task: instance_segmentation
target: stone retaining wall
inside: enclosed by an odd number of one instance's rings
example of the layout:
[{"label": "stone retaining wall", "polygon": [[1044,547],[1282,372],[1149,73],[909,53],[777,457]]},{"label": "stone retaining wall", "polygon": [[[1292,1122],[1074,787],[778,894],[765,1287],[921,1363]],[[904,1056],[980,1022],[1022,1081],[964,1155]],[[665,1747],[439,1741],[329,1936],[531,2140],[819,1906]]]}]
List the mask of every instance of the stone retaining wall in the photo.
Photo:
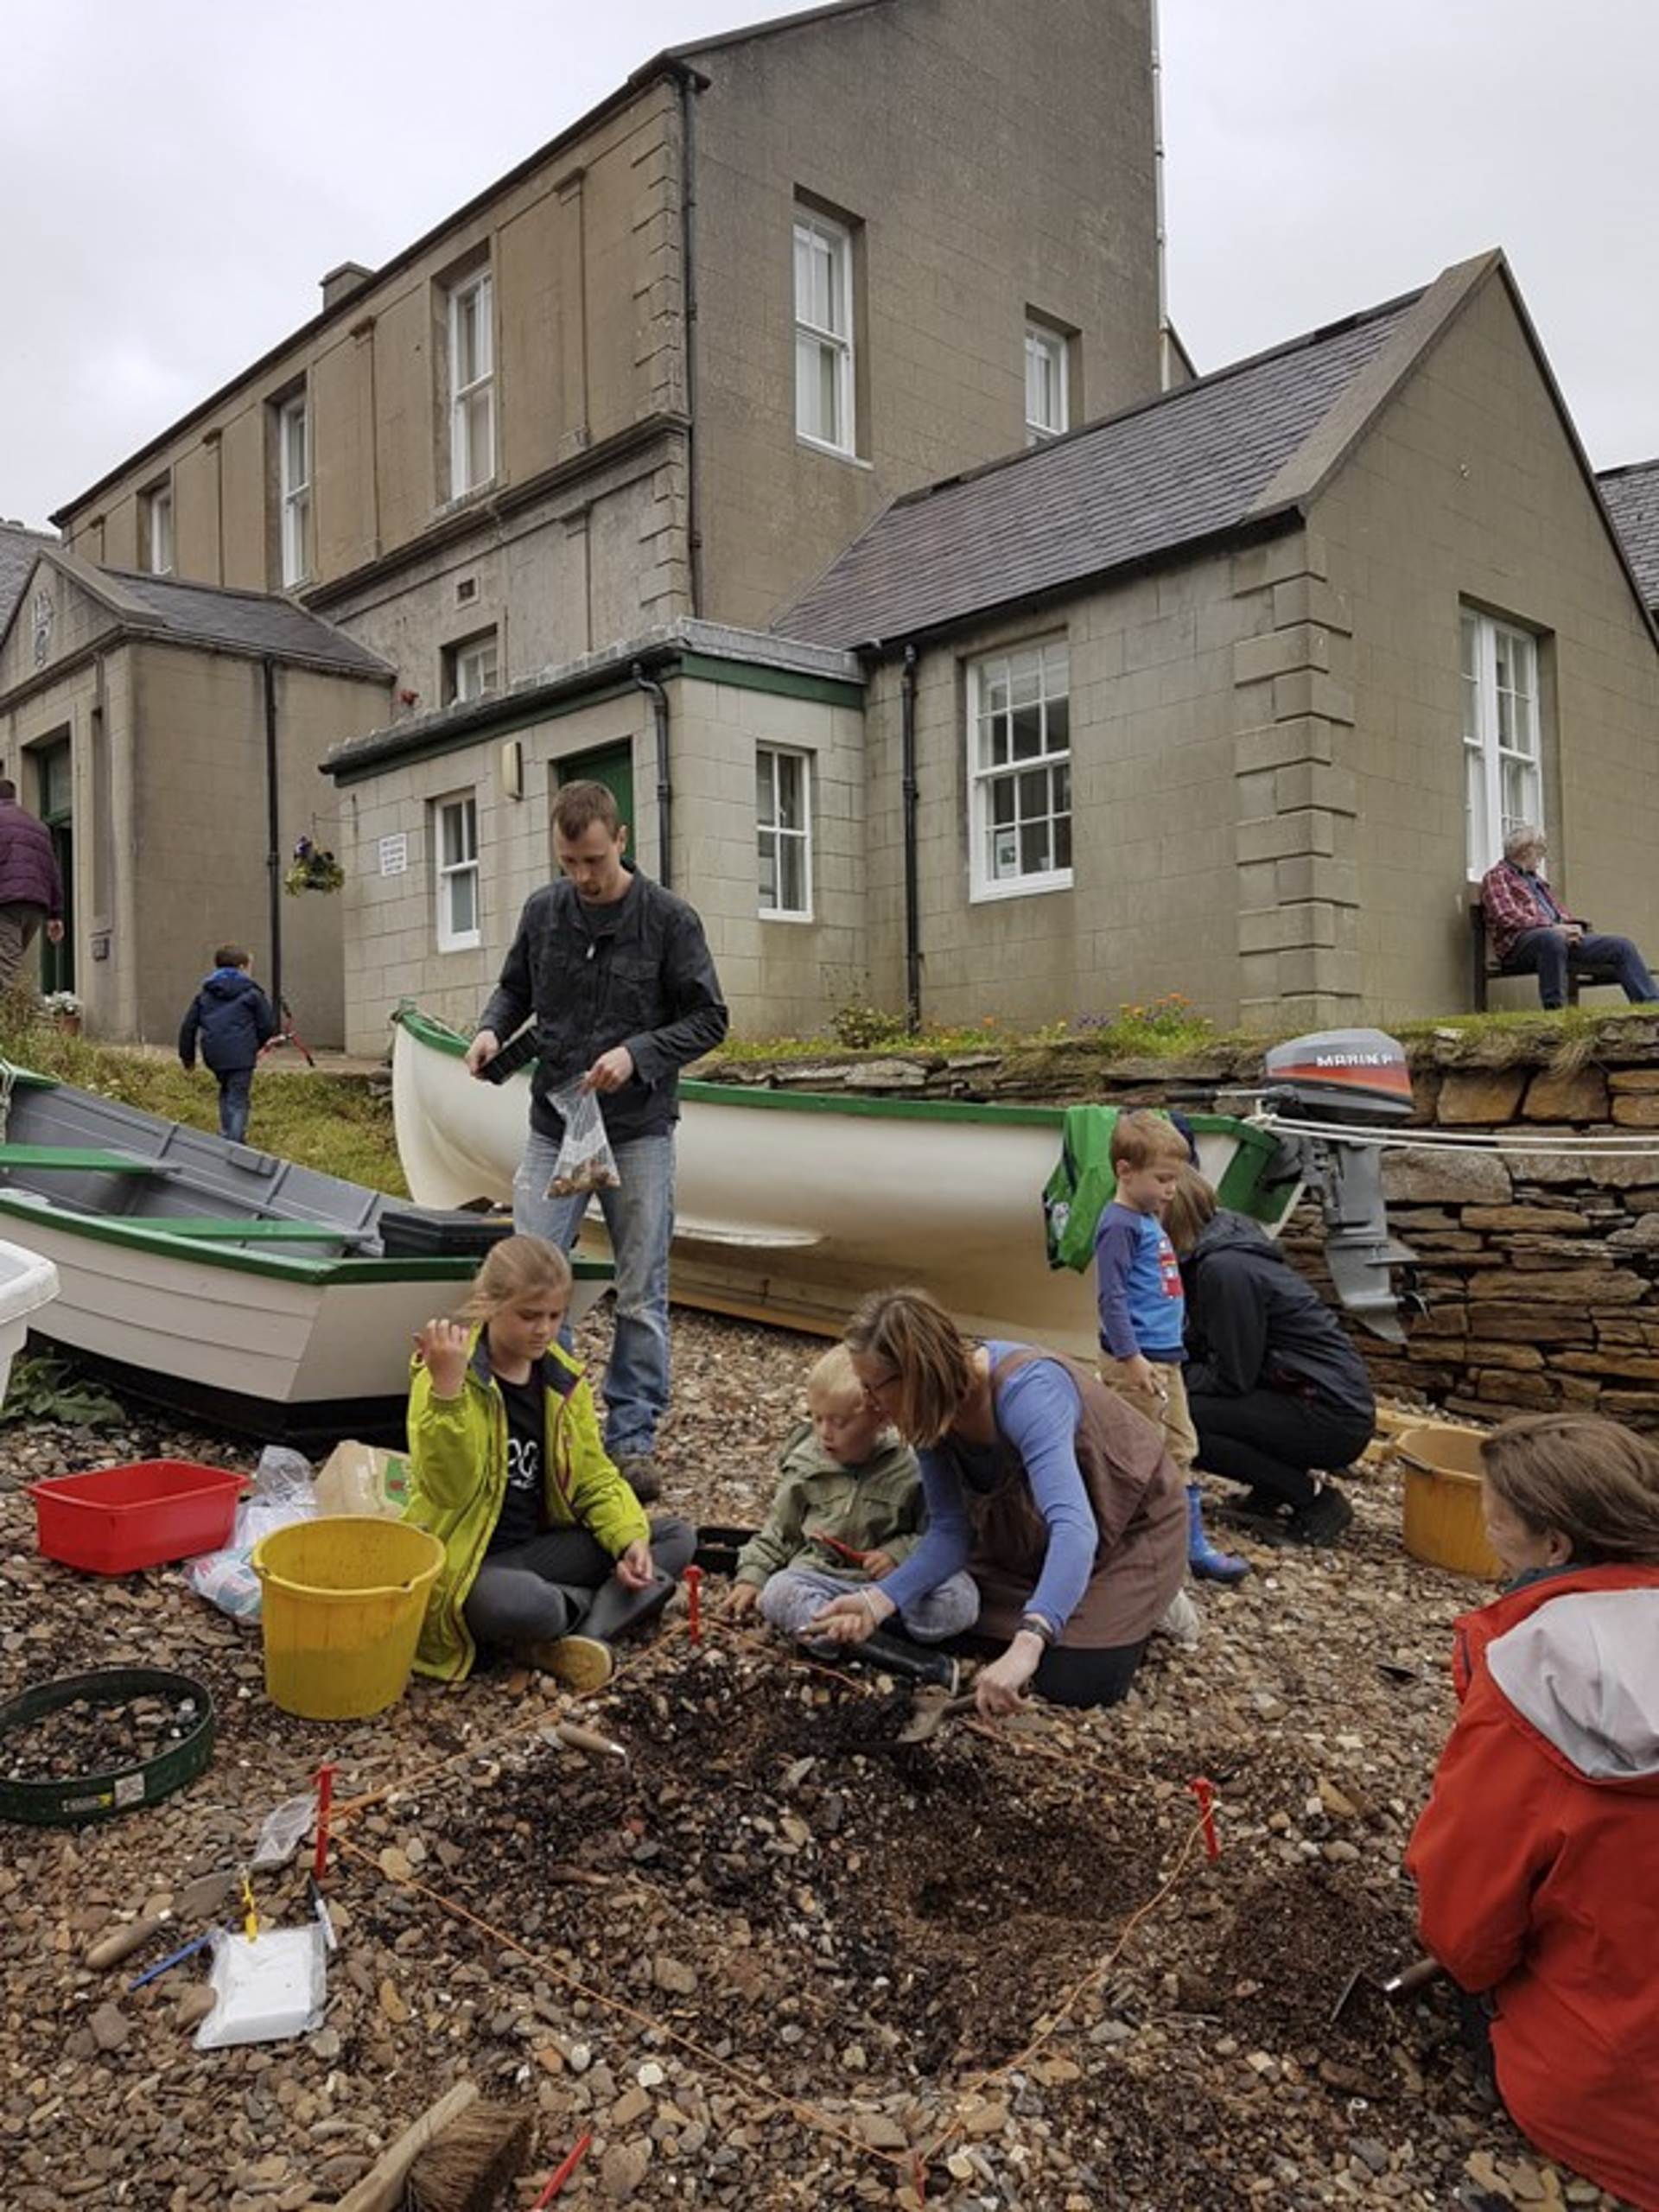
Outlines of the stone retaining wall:
[{"label": "stone retaining wall", "polygon": [[[1651,1022],[1606,1023],[1599,1058],[1576,1070],[1533,1065],[1500,1070],[1413,1068],[1421,1119],[1443,1129],[1491,1136],[1490,1148],[1412,1148],[1384,1155],[1390,1230],[1417,1254],[1414,1286],[1423,1309],[1409,1314],[1404,1350],[1359,1338],[1378,1389],[1488,1420],[1530,1410],[1592,1409],[1645,1428],[1659,1427],[1659,1066],[1616,1059],[1653,1033]],[[1530,1147],[1547,1136],[1640,1136],[1652,1131],[1652,1150],[1588,1155]],[[1298,1262],[1318,1269],[1318,1228],[1300,1217],[1294,1225]]]},{"label": "stone retaining wall", "polygon": [[[1411,1124],[1491,1138],[1491,1146],[1389,1150],[1383,1168],[1391,1232],[1417,1254],[1406,1345],[1395,1348],[1357,1328],[1354,1335],[1380,1391],[1490,1421],[1527,1410],[1587,1408],[1659,1430],[1659,1022],[1632,1012],[1580,1032],[1542,1019],[1524,1027],[1445,1029],[1408,1039],[1415,1104]],[[1166,1103],[1238,1110],[1261,1066],[1255,1047],[1219,1047],[1188,1061],[1108,1065],[1080,1045],[1027,1053],[895,1054],[855,1061],[828,1055],[811,1063],[706,1064],[696,1071],[723,1080],[892,1095],[1066,1103],[1084,1096],[1121,1105]],[[1303,1205],[1286,1230],[1286,1249],[1332,1300],[1317,1208]],[[1518,1137],[1637,1136],[1651,1131],[1652,1153],[1589,1155],[1518,1147]]]}]

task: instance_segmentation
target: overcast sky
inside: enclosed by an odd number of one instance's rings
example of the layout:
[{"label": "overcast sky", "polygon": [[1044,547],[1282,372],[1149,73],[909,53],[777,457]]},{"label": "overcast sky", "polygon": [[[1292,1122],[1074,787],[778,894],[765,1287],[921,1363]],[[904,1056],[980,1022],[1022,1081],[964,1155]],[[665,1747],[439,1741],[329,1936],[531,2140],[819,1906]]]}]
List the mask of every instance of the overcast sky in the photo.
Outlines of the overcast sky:
[{"label": "overcast sky", "polygon": [[[379,264],[563,129],[663,47],[787,12],[785,0],[288,0],[276,11],[240,0],[9,0],[0,105],[0,515],[36,524],[315,313],[321,274],[343,260]],[[1659,454],[1659,284],[1652,276],[1650,173],[1659,41],[1656,0],[1160,0],[1169,310],[1199,369],[1209,370],[1427,282],[1446,265],[1492,245],[1505,249],[1593,464],[1600,467]],[[1014,0],[1039,26],[1045,0]]]}]

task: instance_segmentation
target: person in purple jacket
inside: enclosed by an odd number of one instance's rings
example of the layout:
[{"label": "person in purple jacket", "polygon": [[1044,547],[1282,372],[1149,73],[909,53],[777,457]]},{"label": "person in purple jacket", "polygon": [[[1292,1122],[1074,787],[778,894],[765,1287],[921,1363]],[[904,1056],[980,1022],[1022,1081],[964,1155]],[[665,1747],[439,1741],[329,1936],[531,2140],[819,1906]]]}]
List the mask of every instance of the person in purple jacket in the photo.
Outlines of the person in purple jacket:
[{"label": "person in purple jacket", "polygon": [[45,824],[19,804],[14,781],[0,777],[0,991],[10,988],[16,978],[25,955],[43,925],[49,943],[60,943],[64,933],[62,880],[51,835]]}]

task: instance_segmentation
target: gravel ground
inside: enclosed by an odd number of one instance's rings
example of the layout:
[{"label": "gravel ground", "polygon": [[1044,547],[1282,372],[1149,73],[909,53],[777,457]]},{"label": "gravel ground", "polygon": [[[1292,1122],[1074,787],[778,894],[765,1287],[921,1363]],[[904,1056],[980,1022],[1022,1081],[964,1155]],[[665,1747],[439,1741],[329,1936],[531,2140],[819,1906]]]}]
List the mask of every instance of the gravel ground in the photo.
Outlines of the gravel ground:
[{"label": "gravel ground", "polygon": [[[175,1568],[95,1580],[41,1560],[24,1483],[43,1473],[164,1455],[247,1467],[248,1454],[137,1415],[119,1432],[0,1429],[0,1695],[93,1665],[175,1668],[211,1688],[218,1740],[207,1771],[160,1803],[81,1828],[0,1825],[0,2197],[10,2212],[90,2207],[289,2212],[342,2195],[391,2138],[464,2073],[536,2121],[537,2154],[506,2202],[525,2207],[579,2138],[592,2140],[561,2200],[576,2208],[943,2206],[1024,2212],[1181,2212],[1211,2207],[1605,2205],[1614,2200],[1539,2158],[1475,2096],[1444,1986],[1392,2007],[1363,1986],[1333,2023],[1349,1976],[1390,1971],[1415,1950],[1402,1852],[1452,1715],[1445,1666],[1452,1618],[1484,1592],[1403,1554],[1399,1476],[1384,1454],[1355,1478],[1351,1539],[1331,1554],[1249,1549],[1256,1571],[1236,1592],[1200,1587],[1200,1648],[1157,1643],[1128,1703],[1107,1715],[1039,1713],[997,1732],[958,1721],[926,1747],[893,1749],[908,1699],[885,1679],[816,1669],[722,1624],[712,1573],[694,1643],[683,1602],[601,1696],[575,1702],[544,1680],[500,1669],[451,1694],[416,1682],[392,1712],[361,1723],[304,1723],[264,1697],[260,1636],[195,1599]],[[131,1990],[138,1973],[234,1905],[208,1878],[247,1863],[264,1821],[333,1759],[340,1840],[326,1886],[338,1936],[321,2026],[284,2041],[200,2052],[193,2036],[207,2001],[202,1955]],[[677,1407],[663,1440],[670,1506],[712,1528],[752,1525],[766,1505],[777,1443],[798,1406],[812,1340],[706,1316],[676,1313]],[[267,1926],[302,1924],[309,1849],[254,1884]],[[86,1955],[111,1923],[169,1909],[173,1917],[126,1962],[99,1971]],[[569,1715],[623,1743],[626,1763],[570,1749],[551,1730]],[[1193,1779],[1213,1784],[1217,1857],[1207,1855]]]}]

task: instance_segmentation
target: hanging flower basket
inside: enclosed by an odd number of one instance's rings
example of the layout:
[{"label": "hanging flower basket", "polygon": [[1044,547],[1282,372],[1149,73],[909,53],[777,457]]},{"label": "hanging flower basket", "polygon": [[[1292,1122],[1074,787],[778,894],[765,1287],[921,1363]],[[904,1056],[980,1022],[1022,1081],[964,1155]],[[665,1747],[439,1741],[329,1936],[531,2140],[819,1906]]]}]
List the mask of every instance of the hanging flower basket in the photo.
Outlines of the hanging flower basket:
[{"label": "hanging flower basket", "polygon": [[284,889],[289,895],[296,896],[306,892],[334,893],[340,890],[345,880],[343,868],[332,853],[315,845],[309,838],[302,837],[296,842],[293,859],[284,876]]}]

